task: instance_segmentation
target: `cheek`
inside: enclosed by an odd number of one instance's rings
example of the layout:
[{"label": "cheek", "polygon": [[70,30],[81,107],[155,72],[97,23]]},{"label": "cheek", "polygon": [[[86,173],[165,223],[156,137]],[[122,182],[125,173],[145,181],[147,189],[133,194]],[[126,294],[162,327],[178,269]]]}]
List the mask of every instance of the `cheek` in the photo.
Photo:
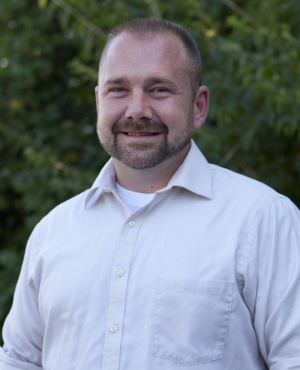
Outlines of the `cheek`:
[{"label": "cheek", "polygon": [[165,124],[166,124],[168,128],[170,133],[174,131],[180,130],[184,126],[186,125],[189,114],[189,110],[186,105],[178,99],[168,103],[169,104],[160,104],[164,101],[161,101],[154,107],[155,113],[160,120]]},{"label": "cheek", "polygon": [[115,102],[107,100],[108,101],[100,101],[99,103],[98,122],[99,128],[103,131],[110,131],[115,122],[122,118],[122,109],[121,105],[117,102]]}]

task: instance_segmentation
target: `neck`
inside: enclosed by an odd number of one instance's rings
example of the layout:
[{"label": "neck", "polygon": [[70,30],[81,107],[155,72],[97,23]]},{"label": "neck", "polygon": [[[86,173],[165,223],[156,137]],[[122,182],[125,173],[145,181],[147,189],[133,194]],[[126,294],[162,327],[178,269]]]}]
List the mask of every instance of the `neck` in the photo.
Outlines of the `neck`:
[{"label": "neck", "polygon": [[117,181],[123,188],[133,191],[143,193],[153,193],[160,189],[166,187],[170,180],[184,160],[190,149],[191,145],[190,142],[182,151],[175,156],[171,158],[166,160],[158,165],[151,168],[141,170],[129,168],[118,160],[114,158],[113,159],[114,166],[116,171]]}]

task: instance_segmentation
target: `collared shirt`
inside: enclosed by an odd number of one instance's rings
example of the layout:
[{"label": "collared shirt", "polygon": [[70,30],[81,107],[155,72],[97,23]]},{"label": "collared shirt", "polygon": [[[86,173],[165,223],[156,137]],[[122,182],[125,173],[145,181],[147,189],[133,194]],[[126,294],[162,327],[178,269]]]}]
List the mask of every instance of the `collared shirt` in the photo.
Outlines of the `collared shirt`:
[{"label": "collared shirt", "polygon": [[104,167],[92,188],[58,206],[38,224],[29,240],[11,311],[5,323],[3,333],[5,345],[0,353],[0,369],[59,370],[260,370],[268,367],[272,370],[300,370],[300,228],[299,211],[291,201],[263,184],[214,165],[209,165],[194,143],[192,147],[185,160],[165,188],[157,191],[153,200],[134,213],[116,192],[114,167],[111,160]]}]

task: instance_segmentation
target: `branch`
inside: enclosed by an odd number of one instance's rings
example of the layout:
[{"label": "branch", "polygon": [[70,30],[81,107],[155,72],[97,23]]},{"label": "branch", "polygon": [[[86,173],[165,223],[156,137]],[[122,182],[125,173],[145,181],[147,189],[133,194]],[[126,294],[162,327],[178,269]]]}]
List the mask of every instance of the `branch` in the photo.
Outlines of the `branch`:
[{"label": "branch", "polygon": [[284,158],[283,159],[282,157],[280,162],[276,161],[270,163],[270,162],[263,164],[258,167],[258,171],[259,173],[264,172],[270,169],[284,168],[284,166],[292,164],[293,162],[300,161],[300,155],[298,153],[291,155]]},{"label": "branch", "polygon": [[140,15],[144,15],[146,17],[150,16],[149,15],[149,13],[140,9],[137,7],[131,5],[126,2],[121,0],[117,0],[118,4],[124,8],[125,9],[131,12],[139,12]]},{"label": "branch", "polygon": [[161,13],[160,11],[157,3],[156,0],[144,0],[148,3],[155,18],[162,18]]},{"label": "branch", "polygon": [[238,163],[245,171],[247,175],[255,179],[258,179],[259,177],[256,171],[247,164],[243,159],[240,159],[239,158]]},{"label": "branch", "polygon": [[222,0],[225,4],[235,12],[241,16],[247,18],[253,25],[258,26],[258,25],[252,17],[250,16],[237,5],[232,1],[230,0]]},{"label": "branch", "polygon": [[225,166],[229,161],[236,153],[240,148],[242,146],[242,142],[241,140],[233,146],[226,154],[221,160],[219,163],[219,166]]},{"label": "branch", "polygon": [[[243,146],[243,141],[241,137],[240,139],[226,154],[221,160],[219,163],[220,166],[225,166],[242,146]],[[263,123],[263,121],[259,121],[255,126],[253,130],[254,133],[256,133]]]},{"label": "branch", "polygon": [[80,23],[84,24],[84,26],[97,36],[97,37],[106,41],[107,37],[105,33],[99,28],[96,26],[89,20],[79,12],[72,7],[63,0],[50,0],[54,3],[75,17]]},{"label": "branch", "polygon": [[85,74],[96,80],[98,79],[98,72],[92,68],[83,64],[81,64],[78,60],[74,60],[69,63],[70,67],[77,71],[78,72]]}]

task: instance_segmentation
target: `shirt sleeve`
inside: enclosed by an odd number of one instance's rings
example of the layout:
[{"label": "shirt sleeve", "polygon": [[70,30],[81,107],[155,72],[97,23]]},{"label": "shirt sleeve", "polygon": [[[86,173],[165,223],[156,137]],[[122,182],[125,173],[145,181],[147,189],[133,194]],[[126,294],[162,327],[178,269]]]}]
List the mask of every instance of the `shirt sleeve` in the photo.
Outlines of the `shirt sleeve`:
[{"label": "shirt sleeve", "polygon": [[42,369],[42,352],[44,325],[40,317],[38,303],[37,290],[33,281],[30,277],[30,273],[36,252],[37,242],[37,231],[38,227],[36,227],[29,240],[26,248],[24,260],[14,296],[13,304],[10,312],[4,324],[3,331],[4,346],[0,350],[0,370],[12,370],[16,369],[33,370],[38,370]]},{"label": "shirt sleeve", "polygon": [[271,370],[293,370],[300,369],[300,216],[299,211],[289,199],[282,197],[272,202],[263,213],[262,217],[250,234],[248,239],[250,254],[245,278],[244,295],[247,304],[251,312],[261,354]]}]

